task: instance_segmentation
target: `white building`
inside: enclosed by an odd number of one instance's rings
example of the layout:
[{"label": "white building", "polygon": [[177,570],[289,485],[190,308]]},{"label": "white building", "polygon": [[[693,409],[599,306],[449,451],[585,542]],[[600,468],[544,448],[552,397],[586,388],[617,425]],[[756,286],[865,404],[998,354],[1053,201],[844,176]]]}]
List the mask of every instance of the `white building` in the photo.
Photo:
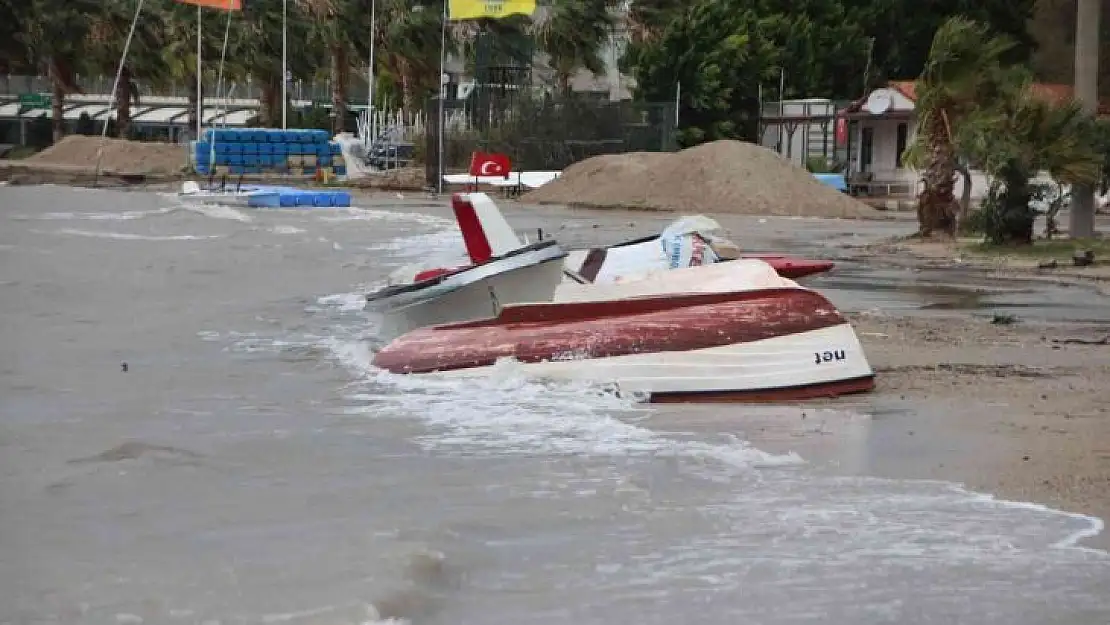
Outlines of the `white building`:
[{"label": "white building", "polygon": [[[846,147],[849,188],[857,194],[883,197],[916,196],[921,187],[920,173],[904,164],[901,157],[905,149],[914,139],[917,128],[915,109],[916,95],[914,81],[891,81],[886,86],[874,90],[839,112],[838,126],[841,143]],[[1054,102],[1062,102],[1072,97],[1072,87],[1068,85],[1050,84],[1033,84],[1033,94]],[[985,196],[990,182],[987,175],[972,168],[972,200],[978,200]],[[958,198],[962,193],[962,176],[956,182],[955,192]]]}]

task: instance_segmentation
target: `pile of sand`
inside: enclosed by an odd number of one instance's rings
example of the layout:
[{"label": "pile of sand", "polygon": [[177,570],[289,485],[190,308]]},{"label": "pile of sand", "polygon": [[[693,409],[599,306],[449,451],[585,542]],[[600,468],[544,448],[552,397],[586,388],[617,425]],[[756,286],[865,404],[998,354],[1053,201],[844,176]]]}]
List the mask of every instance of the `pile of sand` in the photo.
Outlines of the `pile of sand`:
[{"label": "pile of sand", "polygon": [[726,213],[760,215],[856,218],[876,215],[877,211],[817,181],[811,173],[788,162],[770,150],[745,142],[723,140],[697,146],[675,153],[633,153],[595,157],[573,164],[556,180],[521,197],[524,203],[561,204],[586,207],[667,210],[688,213]]},{"label": "pile of sand", "polygon": [[188,150],[187,146],[167,143],[145,142],[77,135],[70,135],[48,148],[24,160],[27,164],[53,166],[96,167],[99,147],[103,146],[103,154],[100,160],[100,170],[107,172],[139,174],[163,174],[180,173],[188,163]]}]

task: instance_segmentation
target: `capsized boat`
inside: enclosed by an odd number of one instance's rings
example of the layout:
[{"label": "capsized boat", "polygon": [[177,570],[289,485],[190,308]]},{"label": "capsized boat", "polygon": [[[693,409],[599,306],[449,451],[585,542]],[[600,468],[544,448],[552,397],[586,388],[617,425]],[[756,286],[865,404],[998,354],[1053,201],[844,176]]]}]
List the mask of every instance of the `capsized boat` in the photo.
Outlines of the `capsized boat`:
[{"label": "capsized boat", "polygon": [[265,189],[255,186],[238,186],[232,187],[222,186],[218,188],[204,189],[195,181],[184,181],[178,197],[181,201],[193,204],[202,204],[241,207],[249,206],[251,197],[265,191]]},{"label": "capsized boat", "polygon": [[382,321],[378,330],[379,339],[389,340],[417,328],[496,315],[502,306],[522,302],[549,301],[564,278],[563,263],[567,253],[552,239],[531,243],[520,240],[499,214],[486,214],[492,202],[487,203],[471,201],[470,194],[453,195],[452,209],[460,226],[469,262],[448,267],[425,268],[406,266],[391,274],[385,287],[367,295],[366,310],[382,313]]},{"label": "capsized boat", "polygon": [[389,343],[375,355],[374,365],[394,373],[452,376],[485,375],[498,360],[515,359],[524,375],[535,378],[616,384],[621,391],[645,395],[653,402],[790,401],[869,391],[874,387],[874,375],[852,326],[824,296],[776,273],[768,264],[751,258],[704,266],[684,267],[608,284],[563,282],[551,302],[511,304],[484,319],[416,329]]}]

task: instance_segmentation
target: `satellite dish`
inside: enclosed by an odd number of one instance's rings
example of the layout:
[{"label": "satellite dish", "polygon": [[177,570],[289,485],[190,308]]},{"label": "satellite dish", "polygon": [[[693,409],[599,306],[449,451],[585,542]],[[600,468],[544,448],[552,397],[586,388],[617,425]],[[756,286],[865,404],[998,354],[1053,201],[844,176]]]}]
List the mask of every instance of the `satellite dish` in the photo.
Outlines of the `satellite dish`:
[{"label": "satellite dish", "polygon": [[891,109],[893,103],[890,94],[885,90],[876,90],[869,95],[864,108],[873,115],[880,115]]},{"label": "satellite dish", "polygon": [[476,86],[474,81],[459,83],[457,99],[464,100],[472,93]]}]

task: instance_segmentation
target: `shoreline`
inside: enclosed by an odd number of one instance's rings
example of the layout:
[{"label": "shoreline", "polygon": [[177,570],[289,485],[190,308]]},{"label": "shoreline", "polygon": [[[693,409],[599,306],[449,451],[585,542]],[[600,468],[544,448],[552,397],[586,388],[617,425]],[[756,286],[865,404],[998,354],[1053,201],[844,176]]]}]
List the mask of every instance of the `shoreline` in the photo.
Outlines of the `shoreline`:
[{"label": "shoreline", "polygon": [[[721,426],[741,430],[752,444],[768,451],[796,451],[811,464],[847,474],[896,479],[944,480],[1005,500],[1038,504],[1065,512],[1093,516],[1110,523],[1110,390],[1101,382],[1110,378],[1110,346],[1067,342],[1074,339],[1093,341],[1110,335],[1110,319],[1096,324],[1068,324],[1026,321],[1004,326],[962,314],[939,316],[848,314],[877,375],[877,389],[870,394],[786,408],[798,416],[765,424],[732,421]],[[820,242],[867,266],[979,270],[1003,277],[1099,285],[1104,278],[1078,277],[982,264],[956,262],[942,256],[925,257],[890,244],[890,220],[807,218],[805,227],[787,218],[710,214],[749,249],[815,246]],[[501,201],[511,222],[523,222],[568,239],[619,240],[633,233],[632,226],[654,233],[656,224],[679,216],[675,213],[528,205]],[[845,229],[874,239],[863,245],[828,240]],[[356,189],[357,198],[371,206],[380,203],[385,190]],[[1110,550],[1110,535],[1105,528],[1099,535],[1082,541],[1083,545]],[[872,414],[864,423],[848,423],[832,414],[849,410]],[[167,183],[121,184],[134,190],[165,190]],[[815,413],[826,415],[821,428],[813,429]],[[751,231],[743,226],[771,221]],[[427,212],[427,203],[409,210]],[[785,246],[783,231],[793,238]],[[909,229],[913,217],[903,219]]]}]

